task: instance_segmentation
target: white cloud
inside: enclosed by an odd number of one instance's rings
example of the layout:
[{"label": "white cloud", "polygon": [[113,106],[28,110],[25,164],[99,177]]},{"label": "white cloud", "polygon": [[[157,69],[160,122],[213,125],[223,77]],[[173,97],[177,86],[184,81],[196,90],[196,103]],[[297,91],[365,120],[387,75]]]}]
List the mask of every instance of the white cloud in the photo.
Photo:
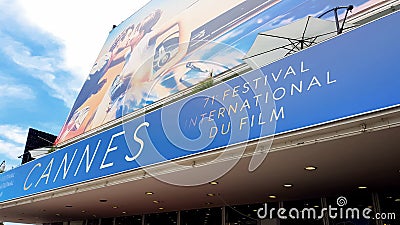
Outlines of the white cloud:
[{"label": "white cloud", "polygon": [[33,90],[29,87],[24,85],[12,84],[0,84],[0,90],[1,90],[0,94],[0,98],[6,100],[11,98],[15,98],[21,100],[26,100],[33,99],[35,98],[35,94]]},{"label": "white cloud", "polygon": [[264,25],[265,27],[269,27],[269,29],[271,29],[283,26],[293,22],[296,19],[293,16],[289,18],[283,19],[289,14],[284,14],[276,17]]},{"label": "white cloud", "polygon": [[26,85],[20,83],[10,75],[6,76],[0,72],[0,99],[1,99],[0,103],[0,107],[5,107],[8,103],[13,102],[16,100],[20,101],[21,100],[31,100],[36,98],[36,94],[33,89]]},{"label": "white cloud", "polygon": [[11,58],[14,62],[20,66],[30,69],[50,71],[54,71],[53,65],[55,64],[55,59],[50,57],[42,56],[33,56],[30,49],[21,43],[14,40],[10,36],[0,35],[0,39],[2,42],[2,46],[1,48],[4,53]]},{"label": "white cloud", "polygon": [[229,48],[226,48],[221,51],[221,54],[217,54],[213,55],[214,56],[210,58],[210,61],[216,62],[225,66],[231,68],[241,63],[241,60],[237,60],[244,57],[244,53],[237,49],[233,47]]},{"label": "white cloud", "polygon": [[53,90],[51,93],[54,97],[61,99],[62,99],[67,106],[71,106],[74,102],[76,94],[79,90],[77,89],[79,89],[77,85],[64,85],[66,84],[70,84],[75,81],[68,81],[68,78],[61,79],[57,79],[57,77],[53,74],[44,72],[34,75],[34,76],[39,79],[49,87],[49,88]]},{"label": "white cloud", "polygon": [[59,1],[47,0],[38,0],[34,1],[28,0],[18,0],[18,2],[24,12],[19,14],[24,14],[28,21],[38,26],[43,30],[50,33],[61,40],[65,47],[62,57],[64,60],[62,67],[67,70],[72,71],[76,76],[80,77],[82,82],[87,77],[92,66],[113,25],[118,24],[124,20],[150,0],[140,0],[136,1],[128,0],[121,0],[117,2],[90,0],[81,1],[79,0]]},{"label": "white cloud", "polygon": [[24,152],[24,148],[28,132],[28,128],[25,128],[18,126],[6,124],[0,124],[0,155],[2,158],[1,160],[6,160],[6,170],[10,169],[19,165],[20,161],[17,156],[21,156]]},{"label": "white cloud", "polygon": [[[42,81],[49,89],[47,89],[48,93],[54,97],[64,101],[65,105],[70,106],[73,104],[76,95],[81,84],[80,79],[68,76],[54,76],[53,73],[63,73],[62,69],[58,67],[61,60],[55,57],[44,55],[40,56],[32,54],[32,50],[27,46],[22,43],[17,41],[6,35],[0,34],[0,42],[1,40],[0,50],[11,59],[14,63],[27,70],[29,75]],[[21,87],[17,88],[9,87],[15,91],[21,90]],[[32,93],[32,91],[25,93],[28,94]]]},{"label": "white cloud", "polygon": [[24,145],[26,142],[28,132],[28,128],[24,128],[19,126],[5,124],[1,124],[3,125],[0,125],[0,138],[3,137],[3,139],[5,138],[15,143]]},{"label": "white cloud", "polygon": [[24,153],[24,145],[17,144],[0,139],[0,154],[8,157],[11,159],[18,159],[16,158]]},{"label": "white cloud", "polygon": [[[24,32],[22,38],[27,38],[45,48],[45,52],[38,52],[23,41],[0,30],[0,50],[18,65],[28,70],[31,76],[42,81],[48,88],[49,94],[64,101],[66,106],[71,107],[77,94],[82,86],[113,25],[119,24],[150,0],[143,0],[135,1],[127,0],[119,1],[117,5],[113,2],[92,0],[82,1],[75,0],[63,1],[39,0],[34,1],[26,0],[6,0],[0,2],[0,20],[4,29],[8,26],[16,26],[20,30]],[[58,45],[58,49],[50,49],[45,46],[47,42],[54,46]]]},{"label": "white cloud", "polygon": [[246,29],[246,27],[242,27],[241,29],[237,29],[239,28],[230,31],[222,36],[216,39],[216,41],[222,43],[231,38],[234,37],[246,36],[248,34],[244,34],[244,33]]}]

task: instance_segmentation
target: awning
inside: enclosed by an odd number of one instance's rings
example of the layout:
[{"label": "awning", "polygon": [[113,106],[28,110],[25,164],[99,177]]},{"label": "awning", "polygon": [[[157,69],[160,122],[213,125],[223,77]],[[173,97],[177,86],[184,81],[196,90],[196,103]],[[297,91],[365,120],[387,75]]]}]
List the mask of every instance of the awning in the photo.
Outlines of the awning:
[{"label": "awning", "polygon": [[[251,48],[243,59],[248,65],[254,69],[268,64],[284,57],[321,42],[337,35],[337,27],[335,21],[325,20],[309,16],[284,26],[272,30],[259,33]],[[344,26],[344,30],[354,27],[357,25],[346,23]]]}]

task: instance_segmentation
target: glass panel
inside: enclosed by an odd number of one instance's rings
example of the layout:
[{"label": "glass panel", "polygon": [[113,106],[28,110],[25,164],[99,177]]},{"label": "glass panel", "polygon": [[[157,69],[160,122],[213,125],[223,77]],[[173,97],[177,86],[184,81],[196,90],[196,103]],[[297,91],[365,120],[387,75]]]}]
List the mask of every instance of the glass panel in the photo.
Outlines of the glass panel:
[{"label": "glass panel", "polygon": [[99,225],[99,219],[91,219],[87,220],[87,221],[86,225]]},{"label": "glass panel", "polygon": [[391,225],[400,224],[400,192],[396,191],[398,192],[391,192],[379,193],[378,195],[380,203],[381,213],[380,218],[382,218],[383,223],[387,225]]},{"label": "glass panel", "polygon": [[142,225],[142,215],[137,215],[135,216],[131,216],[117,217],[115,220],[115,225]]},{"label": "glass panel", "polygon": [[114,223],[114,218],[101,218],[101,225],[113,225]]},{"label": "glass panel", "polygon": [[69,224],[72,225],[84,225],[84,222],[86,221],[70,221]]},{"label": "glass panel", "polygon": [[[279,224],[276,218],[276,214],[269,214],[271,208],[278,209],[278,203],[276,202],[272,203],[271,202],[264,204],[263,203],[257,204],[252,204],[236,206],[226,206],[226,225],[261,225],[259,224],[266,225],[272,225]],[[261,216],[265,215],[265,219],[260,219],[256,211],[261,210],[260,213]],[[265,205],[267,210],[265,212]]]},{"label": "glass panel", "polygon": [[161,213],[151,214],[145,215],[145,225],[161,225],[159,224],[166,225],[176,225],[177,223],[177,212],[169,212],[167,213]]},{"label": "glass panel", "polygon": [[[332,212],[332,216],[329,217],[331,225],[375,225],[377,221],[370,219],[364,218],[363,214],[363,210],[372,210],[371,216],[374,212],[372,197],[372,193],[365,188],[350,192],[339,195],[334,196],[327,198],[327,204],[333,208],[337,208],[336,212]],[[331,218],[335,216],[337,218]]]},{"label": "glass panel", "polygon": [[283,202],[283,207],[285,210],[284,216],[288,219],[280,219],[280,225],[296,225],[300,224],[305,225],[323,225],[322,211],[321,198],[304,200],[291,201]]},{"label": "glass panel", "polygon": [[206,209],[200,209],[181,211],[181,225],[220,225],[222,221],[222,208],[208,208]]}]

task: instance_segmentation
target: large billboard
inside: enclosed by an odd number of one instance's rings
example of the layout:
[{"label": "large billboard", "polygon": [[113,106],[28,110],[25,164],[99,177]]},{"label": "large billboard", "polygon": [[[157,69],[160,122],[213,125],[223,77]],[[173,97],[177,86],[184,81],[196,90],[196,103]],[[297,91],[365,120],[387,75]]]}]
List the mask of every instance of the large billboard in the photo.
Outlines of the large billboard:
[{"label": "large billboard", "polygon": [[[218,76],[219,73],[243,63],[242,59],[253,43],[258,33],[273,29],[309,15],[317,16],[333,7],[349,5],[349,1],[341,0],[236,0],[215,1],[209,0],[153,0],[110,32],[108,37],[96,61],[73,106],[69,115],[56,140],[56,145],[118,118],[172,94],[198,83],[211,76]],[[384,1],[374,0],[354,0],[350,2],[355,6],[353,14]]]},{"label": "large billboard", "polygon": [[[23,165],[0,175],[0,202],[34,194],[111,175],[142,168],[148,172],[156,164],[211,151],[222,147],[235,145],[281,133],[318,125],[381,110],[400,106],[400,67],[396,66],[398,62],[399,46],[395,44],[400,39],[400,30],[391,28],[400,21],[400,12],[389,16],[263,67],[214,86],[205,90],[122,124]],[[186,181],[191,177],[183,176]],[[175,167],[169,171],[177,171]]]}]

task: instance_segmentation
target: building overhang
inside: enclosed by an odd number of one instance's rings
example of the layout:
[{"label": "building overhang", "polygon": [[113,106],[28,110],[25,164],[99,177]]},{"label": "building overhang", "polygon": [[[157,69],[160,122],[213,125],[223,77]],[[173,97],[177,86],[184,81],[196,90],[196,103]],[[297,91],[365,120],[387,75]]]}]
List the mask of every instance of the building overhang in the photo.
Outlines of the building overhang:
[{"label": "building overhang", "polygon": [[[271,140],[254,141],[246,145],[246,151],[241,155],[237,155],[237,149],[244,146],[236,146],[162,164],[152,168],[150,173],[143,168],[46,192],[1,203],[1,220],[8,221],[30,223],[43,223],[61,221],[69,221],[95,218],[100,215],[104,218],[108,217],[193,209],[199,208],[300,199],[331,195],[339,193],[350,193],[358,191],[358,186],[365,186],[370,190],[375,191],[396,189],[400,188],[398,160],[400,153],[396,147],[400,130],[400,107],[395,108],[337,122],[275,136],[269,150],[261,148]],[[216,172],[224,164],[229,164],[237,158],[241,158],[234,167],[221,177],[216,179],[217,185],[207,184],[192,186],[181,186],[164,182],[167,180],[172,181],[181,177],[196,174],[195,170],[209,171]],[[266,158],[255,171],[249,171],[249,164],[252,157],[264,151],[268,151]],[[190,166],[180,171],[174,170],[177,164]],[[226,157],[214,160],[224,152],[230,152]],[[318,169],[314,171],[304,170],[308,166],[314,166]],[[283,184],[292,184],[292,188],[285,188]],[[268,195],[275,195],[277,199],[269,199]],[[148,196],[146,192],[153,192]],[[164,208],[161,212],[160,207]]]}]

